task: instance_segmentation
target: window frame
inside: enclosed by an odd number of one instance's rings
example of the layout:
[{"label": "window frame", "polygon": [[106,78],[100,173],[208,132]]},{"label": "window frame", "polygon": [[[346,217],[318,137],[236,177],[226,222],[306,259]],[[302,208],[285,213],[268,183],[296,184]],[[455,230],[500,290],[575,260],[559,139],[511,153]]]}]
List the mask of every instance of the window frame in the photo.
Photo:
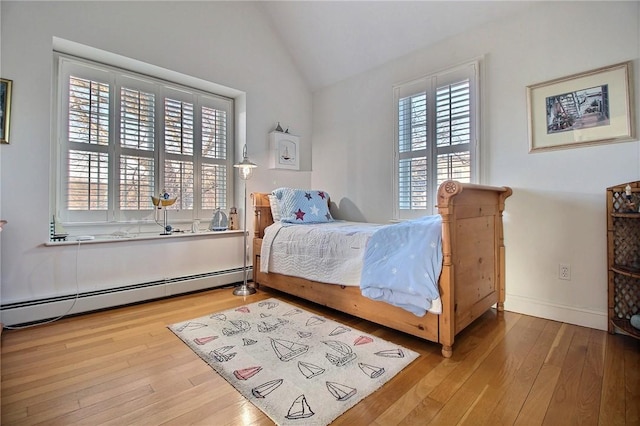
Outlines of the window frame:
[{"label": "window frame", "polygon": [[[235,99],[230,97],[202,90],[180,83],[79,57],[53,50],[55,95],[53,102],[53,121],[52,130],[55,143],[52,152],[52,193],[51,197],[52,215],[66,227],[91,228],[103,230],[106,234],[127,225],[137,225],[137,232],[157,232],[157,213],[155,208],[135,210],[119,208],[121,154],[142,151],[121,146],[120,139],[121,110],[120,105],[121,88],[125,87],[140,90],[151,90],[155,95],[154,151],[143,156],[154,159],[154,192],[159,193],[164,186],[164,166],[166,158],[181,158],[181,156],[166,153],[164,143],[164,119],[165,97],[193,103],[194,142],[193,154],[190,158],[193,165],[194,194],[193,209],[170,209],[171,223],[190,223],[195,219],[212,217],[215,208],[208,209],[202,207],[201,169],[203,164],[213,164],[226,167],[224,171],[226,186],[224,211],[233,205],[234,189],[234,174],[233,164],[235,141]],[[109,153],[108,175],[109,189],[107,210],[75,214],[68,208],[65,197],[68,173],[67,154],[73,143],[68,141],[69,106],[69,78],[71,74],[84,78],[91,78],[109,84],[109,145],[97,149]],[[205,158],[201,151],[202,121],[201,112],[203,107],[225,110],[226,145],[223,159]],[[94,151],[93,146],[87,151]]]},{"label": "window frame", "polygon": [[[468,78],[470,99],[469,103],[470,127],[469,141],[470,167],[470,182],[477,184],[480,180],[480,148],[481,120],[480,99],[481,77],[480,68],[482,63],[480,59],[476,59],[393,86],[394,116],[393,161],[393,220],[406,220],[437,213],[437,155],[449,152],[461,152],[453,146],[437,148],[436,133],[437,129],[436,120],[436,91],[441,87],[454,84]],[[400,121],[399,104],[400,100],[410,96],[414,96],[424,92],[427,96],[426,126],[427,128],[426,145],[424,149],[400,153]],[[401,159],[409,159],[426,156],[427,166],[426,178],[427,182],[426,208],[418,208],[400,209],[400,168],[399,163]]]}]

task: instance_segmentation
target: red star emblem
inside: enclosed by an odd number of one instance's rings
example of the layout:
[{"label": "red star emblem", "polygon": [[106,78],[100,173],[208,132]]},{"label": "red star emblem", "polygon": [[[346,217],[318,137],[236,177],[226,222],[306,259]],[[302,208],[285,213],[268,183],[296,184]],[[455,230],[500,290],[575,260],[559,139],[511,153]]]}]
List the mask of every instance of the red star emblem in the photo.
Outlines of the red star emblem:
[{"label": "red star emblem", "polygon": [[305,212],[304,212],[299,209],[298,210],[295,214],[296,214],[296,220],[304,220],[304,218]]},{"label": "red star emblem", "polygon": [[321,191],[319,191],[318,194],[322,199],[325,199],[325,193]]}]

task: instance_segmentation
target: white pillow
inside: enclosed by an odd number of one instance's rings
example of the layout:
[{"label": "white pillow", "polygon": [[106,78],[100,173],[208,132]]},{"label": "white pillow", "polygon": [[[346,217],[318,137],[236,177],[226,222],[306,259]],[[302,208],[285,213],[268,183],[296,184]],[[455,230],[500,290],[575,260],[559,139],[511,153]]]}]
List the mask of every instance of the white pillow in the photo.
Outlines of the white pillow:
[{"label": "white pillow", "polygon": [[279,222],[281,219],[281,213],[279,204],[278,200],[276,196],[272,194],[269,194],[268,196],[271,209],[272,216],[274,222]]}]

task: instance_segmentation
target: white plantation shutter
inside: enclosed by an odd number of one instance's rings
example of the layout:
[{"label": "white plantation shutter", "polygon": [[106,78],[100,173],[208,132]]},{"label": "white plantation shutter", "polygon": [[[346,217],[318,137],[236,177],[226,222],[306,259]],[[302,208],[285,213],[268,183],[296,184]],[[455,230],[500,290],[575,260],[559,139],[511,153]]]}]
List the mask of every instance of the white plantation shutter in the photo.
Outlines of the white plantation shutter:
[{"label": "white plantation shutter", "polygon": [[214,208],[228,209],[232,190],[228,184],[232,178],[233,100],[130,72],[58,54],[58,58],[59,159],[54,166],[56,173],[56,202],[54,214],[66,225],[85,223],[155,222],[151,196],[166,192],[178,200],[171,208],[172,220],[188,221],[212,215]]},{"label": "white plantation shutter", "polygon": [[70,78],[69,85],[69,109],[68,134],[70,148],[68,152],[67,197],[66,203],[69,210],[107,210],[108,168],[108,157],[105,150],[108,145],[109,113],[109,86],[103,83],[86,79]]},{"label": "white plantation shutter", "polygon": [[168,208],[174,210],[193,210],[194,205],[194,103],[169,98],[165,98],[164,107],[164,121],[165,162],[163,190],[177,198],[176,203]]},{"label": "white plantation shutter", "polygon": [[438,186],[445,180],[454,179],[463,182],[471,182],[477,179],[477,164],[476,145],[478,131],[476,127],[478,63],[473,62],[457,68],[394,87],[394,97],[396,104],[396,122],[395,153],[394,157],[396,204],[394,214],[395,219],[406,219],[434,213]]},{"label": "white plantation shutter", "polygon": [[68,136],[70,142],[93,145],[109,145],[108,137],[110,118],[109,102],[110,100],[109,85],[101,82],[71,76],[69,80],[68,127]]},{"label": "white plantation shutter", "polygon": [[228,206],[226,194],[227,190],[227,178],[226,167],[228,155],[227,142],[227,112],[223,109],[213,106],[203,106],[201,111],[202,143],[201,174],[201,209],[212,209],[219,208],[226,210]]},{"label": "white plantation shutter", "polygon": [[466,182],[471,182],[471,159],[470,155],[471,145],[471,96],[470,79],[466,78],[451,84],[447,84],[437,88],[436,95],[436,161],[437,177],[436,182],[438,186],[443,182],[450,179]]},{"label": "white plantation shutter", "polygon": [[155,168],[154,153],[156,144],[155,125],[155,94],[128,87],[122,87],[120,91],[120,184],[119,205],[121,210],[148,210],[153,208],[151,196],[155,194]]},{"label": "white plantation shutter", "polygon": [[202,111],[202,154],[204,158],[225,160],[227,156],[227,149],[226,145],[227,135],[227,112],[224,110],[203,106]]},{"label": "white plantation shutter", "polygon": [[81,211],[100,210],[105,211],[108,206],[108,155],[104,153],[74,150],[68,150],[68,159],[67,196],[67,208],[70,210],[77,210]]},{"label": "white plantation shutter", "polygon": [[120,160],[120,208],[123,210],[148,210],[153,208],[151,197],[154,193],[154,182],[155,170],[153,158],[142,158],[138,156],[133,156],[121,155]]},{"label": "white plantation shutter", "polygon": [[125,87],[122,87],[120,101],[121,105],[120,114],[120,139],[122,148],[128,148],[147,151],[154,151],[155,145],[155,95],[152,93],[147,93],[143,91]]},{"label": "white plantation shutter", "polygon": [[202,172],[201,176],[202,182],[202,197],[201,197],[203,209],[212,209],[219,208],[226,210],[227,206],[226,199],[227,174],[224,166],[204,163],[202,166]]},{"label": "white plantation shutter", "polygon": [[194,204],[194,169],[192,161],[166,160],[164,172],[164,191],[170,194],[177,199],[174,205],[167,207],[171,210],[193,210]]},{"label": "white plantation shutter", "polygon": [[77,220],[105,220],[107,216],[109,192],[109,138],[112,121],[110,113],[111,107],[111,96],[108,75],[91,70],[90,78],[68,76],[63,104],[67,106],[64,130],[64,138],[67,142],[67,149],[64,153],[61,168],[65,171],[61,181],[64,191],[60,203],[69,214]]},{"label": "white plantation shutter", "polygon": [[164,108],[164,120],[165,124],[164,128],[165,148],[166,153],[173,154],[192,156],[194,151],[194,108],[192,103],[166,98]]},{"label": "white plantation shutter", "polygon": [[420,92],[413,95],[400,99],[398,103],[398,142],[399,154],[398,175],[399,183],[398,202],[401,210],[426,209],[427,203],[427,117],[426,92]]}]

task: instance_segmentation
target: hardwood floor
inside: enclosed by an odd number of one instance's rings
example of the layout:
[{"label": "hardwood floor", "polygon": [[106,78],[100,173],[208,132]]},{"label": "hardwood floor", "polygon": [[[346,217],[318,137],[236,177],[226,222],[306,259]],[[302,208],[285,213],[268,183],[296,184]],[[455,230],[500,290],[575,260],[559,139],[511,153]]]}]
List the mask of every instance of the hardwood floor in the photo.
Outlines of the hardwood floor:
[{"label": "hardwood floor", "polygon": [[417,351],[421,356],[387,384],[337,419],[335,425],[426,425],[484,424],[553,425],[579,424],[622,425],[640,424],[640,341],[628,337],[508,312],[499,315],[493,311],[488,312],[457,336],[452,359],[444,359],[440,354],[440,346],[266,289],[245,298],[233,296],[230,289],[226,288],[68,318],[51,324],[20,330],[5,330],[1,336],[1,420],[3,425],[67,425],[74,424],[159,425],[272,425],[271,420],[246,400],[172,333],[167,325],[273,296]]}]

